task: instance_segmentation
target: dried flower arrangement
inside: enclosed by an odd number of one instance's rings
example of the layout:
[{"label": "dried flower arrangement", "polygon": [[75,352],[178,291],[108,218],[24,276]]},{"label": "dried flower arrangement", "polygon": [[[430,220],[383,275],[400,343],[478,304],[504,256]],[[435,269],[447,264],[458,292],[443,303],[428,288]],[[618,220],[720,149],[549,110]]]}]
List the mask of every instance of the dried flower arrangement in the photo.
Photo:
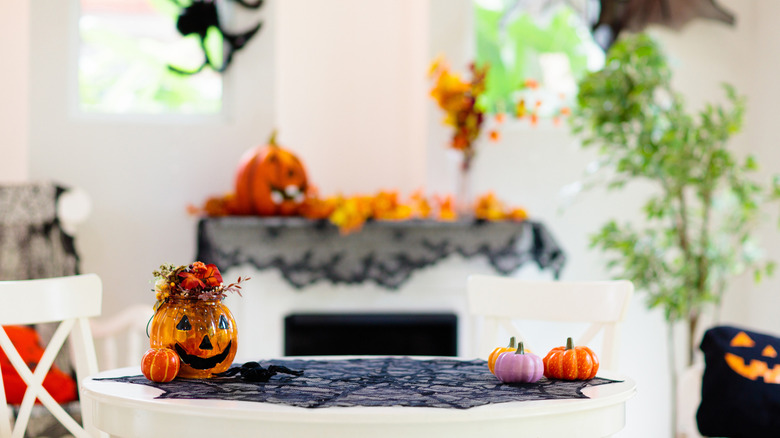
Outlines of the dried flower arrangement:
[{"label": "dried flower arrangement", "polygon": [[[485,112],[479,103],[479,98],[485,90],[485,79],[489,68],[487,64],[479,68],[473,62],[469,67],[472,76],[469,81],[464,80],[456,73],[452,72],[443,57],[439,57],[430,65],[429,76],[434,79],[435,83],[430,95],[445,113],[444,124],[455,128],[450,142],[450,147],[461,152],[463,156],[461,163],[463,172],[469,171],[475,152],[475,142],[479,137],[485,117]],[[498,140],[498,132],[494,130],[489,135],[492,140]]]},{"label": "dried flower arrangement", "polygon": [[[416,191],[406,200],[401,199],[397,191],[381,191],[373,195],[364,195],[319,197],[316,190],[310,190],[298,214],[303,217],[314,220],[327,220],[339,228],[342,234],[359,231],[367,220],[398,220],[429,219],[441,221],[453,221],[458,219],[459,215],[454,206],[454,201],[452,195],[426,197],[421,190]],[[526,210],[521,207],[509,207],[491,191],[478,197],[473,206],[473,217],[480,220],[507,220],[522,221],[528,218]],[[224,198],[212,198],[206,200],[201,208],[190,206],[189,210],[191,214],[200,214],[211,217],[228,216],[233,214]]]},{"label": "dried flower arrangement", "polygon": [[155,281],[153,290],[156,294],[157,307],[172,296],[203,300],[223,300],[228,292],[235,292],[240,295],[241,283],[250,279],[249,277],[243,278],[239,277],[236,282],[225,285],[219,269],[213,264],[207,264],[197,261],[189,265],[176,266],[171,264],[162,264],[158,270],[152,271]]},{"label": "dried flower arrangement", "polygon": [[[455,128],[449,146],[463,153],[462,170],[468,171],[476,152],[475,143],[479,137],[485,120],[489,113],[481,104],[480,99],[486,91],[489,65],[484,63],[481,67],[474,63],[469,64],[471,79],[466,81],[451,71],[445,59],[440,56],[433,61],[429,69],[429,77],[434,78],[434,86],[430,92],[431,96],[445,113],[443,124]],[[540,117],[539,110],[543,102],[536,98],[529,104],[524,93],[516,102],[514,107],[507,112],[516,119],[528,118],[531,125],[537,125]],[[569,116],[571,112],[567,106],[558,106],[556,112],[550,116],[554,124],[558,125],[562,118]],[[519,86],[519,90],[527,93],[539,89],[538,81],[528,78]],[[498,129],[491,129],[488,133],[488,138],[493,141],[497,141],[501,138]],[[496,125],[502,124],[506,117],[505,112],[497,112],[494,117]],[[563,102],[564,96],[559,96]]]},{"label": "dried flower arrangement", "polygon": [[[396,191],[381,191],[373,196],[363,195],[348,197],[334,197],[323,199],[312,197],[305,201],[302,216],[312,219],[327,219],[339,228],[344,235],[359,230],[367,220],[393,220],[432,219],[440,221],[454,221],[460,217],[454,207],[452,196],[439,197],[434,195],[430,200],[420,191],[414,192],[408,200],[402,201]],[[527,219],[527,213],[523,208],[517,207],[509,208],[491,192],[479,197],[474,206],[474,218],[482,220],[508,220],[521,221]]]}]

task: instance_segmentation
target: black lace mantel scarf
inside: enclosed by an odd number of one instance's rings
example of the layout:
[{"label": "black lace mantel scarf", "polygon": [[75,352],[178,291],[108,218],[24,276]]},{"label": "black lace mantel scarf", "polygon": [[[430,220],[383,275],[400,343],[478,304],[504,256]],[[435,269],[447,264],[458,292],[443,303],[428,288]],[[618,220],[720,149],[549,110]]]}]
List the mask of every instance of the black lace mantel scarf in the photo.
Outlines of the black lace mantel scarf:
[{"label": "black lace mantel scarf", "polygon": [[223,271],[246,263],[260,270],[276,268],[290,285],[299,289],[322,280],[337,284],[355,284],[370,281],[389,289],[396,289],[409,279],[414,271],[430,266],[454,254],[469,258],[483,256],[498,273],[510,274],[526,263],[533,261],[542,269],[551,269],[557,279],[565,262],[565,254],[543,223],[528,220],[523,222],[466,220],[451,222],[416,220],[392,222],[376,221],[366,223],[361,231],[342,236],[336,227],[324,221],[312,221],[301,218],[218,217],[201,219],[198,226],[197,260],[215,264]]},{"label": "black lace mantel scarf", "polygon": [[63,231],[57,216],[57,201],[66,188],[48,182],[34,182],[20,184],[0,185],[0,280],[20,280],[46,278],[79,274],[79,258],[75,248],[73,237]]},{"label": "black lace mantel scarf", "polygon": [[377,357],[377,358],[318,360],[295,359],[260,361],[261,366],[277,365],[304,372],[299,376],[284,374],[273,375],[267,382],[247,381],[238,376],[203,379],[177,379],[167,383],[151,382],[141,375],[99,379],[146,385],[160,389],[164,392],[156,398],[169,399],[211,399],[273,403],[308,408],[367,406],[397,406],[466,409],[493,403],[557,399],[588,398],[582,391],[586,387],[613,383],[617,381],[598,377],[588,381],[561,381],[542,378],[539,382],[504,384],[489,372],[486,361],[481,359],[465,360],[442,358],[423,360],[406,357]]}]

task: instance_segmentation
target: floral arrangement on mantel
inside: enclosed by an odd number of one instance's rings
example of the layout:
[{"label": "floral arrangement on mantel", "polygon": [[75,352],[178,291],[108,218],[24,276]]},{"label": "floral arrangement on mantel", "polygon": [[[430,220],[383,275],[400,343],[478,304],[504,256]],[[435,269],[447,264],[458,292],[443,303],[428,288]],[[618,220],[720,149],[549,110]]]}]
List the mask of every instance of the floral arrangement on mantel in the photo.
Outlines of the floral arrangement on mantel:
[{"label": "floral arrangement on mantel", "polygon": [[[454,128],[449,146],[462,153],[461,171],[469,172],[476,150],[475,142],[479,139],[487,113],[480,101],[486,89],[486,80],[490,65],[485,64],[480,67],[473,63],[468,66],[472,77],[467,81],[457,74],[452,72],[444,56],[440,56],[431,63],[428,76],[435,82],[430,94],[445,114],[443,123]],[[509,114],[518,119],[528,118],[531,124],[535,126],[539,120],[539,109],[542,105],[542,100],[535,100],[531,106],[524,97],[520,97],[513,108],[508,109]],[[570,108],[563,106],[558,108],[552,119],[555,124],[559,124],[562,118],[570,115]],[[539,82],[530,78],[523,81],[520,91],[531,91],[539,88]],[[495,128],[488,131],[488,138],[492,141],[499,141],[500,132]],[[494,115],[496,126],[501,125],[506,117],[506,112],[500,112]]]},{"label": "floral arrangement on mantel", "polygon": [[[421,190],[416,191],[406,200],[401,199],[397,191],[381,191],[373,195],[364,195],[319,197],[315,188],[311,188],[300,207],[299,216],[314,220],[326,220],[338,227],[342,234],[359,231],[365,222],[371,220],[396,220],[429,219],[441,221],[454,221],[460,218],[451,195],[426,197]],[[478,198],[473,207],[473,214],[475,219],[496,221],[503,220],[522,221],[528,218],[526,210],[521,207],[511,207],[501,200],[492,192],[487,192]],[[189,206],[189,213],[214,217],[236,215],[231,209],[233,194],[228,194],[221,197],[209,197],[202,207]]]},{"label": "floral arrangement on mantel", "polygon": [[[443,221],[453,221],[459,219],[451,196],[440,197],[435,195],[431,201],[423,195],[422,191],[417,191],[405,202],[399,199],[398,193],[394,191],[381,191],[374,196],[333,197],[322,200],[316,197],[308,198],[304,203],[302,215],[312,219],[327,219],[338,227],[344,233],[358,231],[367,220],[390,220],[433,219]],[[509,208],[491,192],[484,195],[474,205],[474,218],[486,220],[526,220],[527,212],[521,208]],[[320,212],[326,216],[319,216]]]},{"label": "floral arrangement on mantel", "polygon": [[[485,90],[485,80],[489,67],[486,65],[479,67],[472,63],[468,66],[472,78],[467,81],[451,71],[444,57],[438,57],[431,65],[429,71],[429,77],[433,78],[435,84],[430,94],[445,113],[443,123],[454,128],[450,143],[450,147],[462,153],[461,171],[468,172],[475,154],[475,142],[479,138],[485,117],[485,111],[479,104],[479,99]],[[499,137],[498,130],[491,130],[489,134],[490,139],[496,141]]]},{"label": "floral arrangement on mantel", "polygon": [[240,161],[236,174],[234,191],[221,196],[208,197],[202,207],[188,206],[191,214],[211,216],[298,216],[314,220],[327,220],[337,226],[343,234],[358,231],[367,220],[385,220],[432,219],[451,222],[462,216],[485,220],[525,220],[527,215],[524,209],[517,207],[509,208],[491,192],[484,194],[475,202],[464,203],[459,198],[457,210],[452,195],[426,197],[421,190],[414,192],[409,199],[402,200],[397,191],[381,191],[373,195],[333,196],[321,197],[314,185],[310,184],[304,164],[295,154],[278,144],[275,131],[267,143],[246,152]]},{"label": "floral arrangement on mantel", "polygon": [[153,271],[153,276],[155,280],[154,287],[157,302],[155,309],[163,303],[171,296],[175,296],[198,299],[204,301],[213,300],[222,301],[228,292],[235,292],[240,295],[241,283],[250,279],[249,277],[243,278],[239,277],[235,283],[224,284],[223,279],[216,265],[197,261],[189,265],[177,266],[170,264],[162,264],[158,270]]}]

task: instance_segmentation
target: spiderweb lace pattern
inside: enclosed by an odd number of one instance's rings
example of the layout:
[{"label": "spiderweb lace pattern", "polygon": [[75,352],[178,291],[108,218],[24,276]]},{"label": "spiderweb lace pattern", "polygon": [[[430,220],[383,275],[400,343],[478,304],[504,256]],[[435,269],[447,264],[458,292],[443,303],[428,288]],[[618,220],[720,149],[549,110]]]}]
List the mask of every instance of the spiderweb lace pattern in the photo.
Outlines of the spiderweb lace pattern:
[{"label": "spiderweb lace pattern", "polygon": [[303,359],[260,361],[261,366],[275,365],[303,371],[301,376],[282,374],[275,375],[267,382],[248,382],[237,376],[199,380],[195,379],[177,379],[168,383],[154,383],[141,376],[130,376],[107,379],[151,386],[164,391],[158,398],[235,400],[273,403],[308,408],[367,406],[398,406],[465,409],[492,403],[554,399],[587,398],[582,392],[582,388],[616,382],[608,379],[598,378],[587,381],[560,381],[543,378],[537,383],[504,384],[491,374],[484,360],[433,359],[422,360],[405,357],[330,360],[307,360]]},{"label": "spiderweb lace pattern", "polygon": [[277,269],[290,285],[299,289],[319,281],[328,281],[334,284],[356,284],[370,281],[388,289],[397,289],[407,281],[415,271],[431,266],[455,254],[468,258],[484,257],[499,274],[510,274],[526,263],[534,262],[542,269],[550,269],[557,278],[565,262],[565,255],[547,228],[539,222],[476,221],[443,222],[416,220],[393,222],[368,222],[361,231],[346,235],[340,235],[337,228],[327,223],[294,218],[220,217],[201,219],[198,228],[198,253],[196,259],[217,265],[223,271],[235,266],[247,264],[259,270]]}]

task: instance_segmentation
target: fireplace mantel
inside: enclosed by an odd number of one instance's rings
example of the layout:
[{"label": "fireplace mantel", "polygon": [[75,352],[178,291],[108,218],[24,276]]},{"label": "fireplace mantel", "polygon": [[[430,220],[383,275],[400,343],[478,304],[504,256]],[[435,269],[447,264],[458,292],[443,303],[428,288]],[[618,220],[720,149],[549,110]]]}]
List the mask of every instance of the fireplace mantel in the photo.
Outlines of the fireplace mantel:
[{"label": "fireplace mantel", "polygon": [[300,289],[321,281],[337,284],[357,284],[371,282],[388,289],[397,289],[409,280],[416,271],[432,266],[449,257],[458,254],[468,259],[483,257],[498,274],[511,274],[526,263],[534,262],[542,269],[550,269],[557,278],[565,262],[564,253],[546,227],[538,221],[484,221],[464,220],[449,222],[426,220],[392,221],[374,221],[366,223],[362,230],[344,235],[334,226],[324,221],[314,221],[301,218],[218,217],[201,219],[198,228],[197,260],[215,264],[222,270],[242,265],[250,265],[258,270],[276,269],[290,286]]}]

